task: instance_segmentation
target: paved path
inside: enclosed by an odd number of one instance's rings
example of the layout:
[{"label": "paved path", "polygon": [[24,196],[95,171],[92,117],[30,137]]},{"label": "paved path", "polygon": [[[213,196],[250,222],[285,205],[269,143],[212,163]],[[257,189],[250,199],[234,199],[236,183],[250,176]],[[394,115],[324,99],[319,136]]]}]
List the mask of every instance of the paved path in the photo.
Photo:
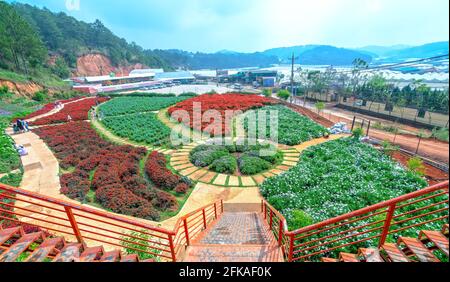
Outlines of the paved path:
[{"label": "paved path", "polygon": [[185,262],[283,262],[282,252],[274,236],[270,231],[268,225],[263,219],[260,213],[252,212],[244,212],[234,213],[226,212],[198,238],[188,248],[186,252]]}]

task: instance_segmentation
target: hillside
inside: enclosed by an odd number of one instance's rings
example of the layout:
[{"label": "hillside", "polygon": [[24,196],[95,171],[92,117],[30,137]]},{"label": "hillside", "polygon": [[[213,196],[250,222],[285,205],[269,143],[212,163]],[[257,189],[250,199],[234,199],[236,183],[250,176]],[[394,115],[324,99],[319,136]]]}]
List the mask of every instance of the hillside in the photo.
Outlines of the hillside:
[{"label": "hillside", "polygon": [[270,56],[260,53],[241,53],[228,51],[226,52],[223,51],[211,54],[196,52],[198,53],[194,53],[178,50],[155,50],[145,52],[152,52],[169,64],[177,68],[182,68],[195,70],[202,69],[219,69],[234,68],[257,67],[267,67],[273,64],[277,64],[279,62],[278,58],[274,56]]}]

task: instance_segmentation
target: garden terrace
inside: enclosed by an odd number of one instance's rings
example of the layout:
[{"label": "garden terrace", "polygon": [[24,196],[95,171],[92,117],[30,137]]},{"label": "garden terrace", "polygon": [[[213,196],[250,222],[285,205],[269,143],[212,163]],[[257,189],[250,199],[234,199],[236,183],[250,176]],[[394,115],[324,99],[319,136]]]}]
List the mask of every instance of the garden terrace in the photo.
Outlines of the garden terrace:
[{"label": "garden terrace", "polygon": [[[271,117],[270,113],[274,111],[278,113],[278,143],[292,146],[300,144],[323,136],[329,132],[326,128],[284,106],[278,105],[268,106],[256,111],[256,116],[257,120],[256,129],[258,134],[259,123],[261,122],[262,114],[264,112],[266,120],[265,122],[266,126],[266,138],[270,139],[271,127]],[[244,125],[247,132],[249,128],[248,119],[246,118]],[[245,114],[243,118],[248,117]]]},{"label": "garden terrace", "polygon": [[56,113],[52,115],[44,117],[35,121],[30,124],[36,126],[55,124],[63,123],[68,121],[69,114],[73,121],[83,121],[88,119],[88,114],[92,107],[98,104],[98,103],[102,103],[108,100],[108,98],[101,98],[91,97],[93,98],[81,99],[80,101],[76,101],[69,104],[65,105],[63,109]]},{"label": "garden terrace", "polygon": [[[172,116],[173,113],[179,110],[183,110],[190,114],[190,122],[186,125],[195,130],[212,134],[216,133],[219,134],[226,135],[230,134],[232,120],[225,120],[225,113],[227,110],[244,112],[253,109],[260,108],[267,105],[274,104],[273,100],[263,97],[255,95],[239,94],[206,94],[179,103],[169,109],[168,113]],[[215,124],[211,121],[206,120],[202,120],[201,124],[194,124],[194,103],[201,103],[201,115],[210,110],[214,110],[220,112],[222,119],[222,123],[220,126]],[[178,122],[182,122],[181,118]]]},{"label": "garden terrace", "polygon": [[114,145],[100,138],[87,122],[75,122],[57,126],[39,128],[34,131],[42,138],[53,151],[59,161],[61,167],[65,173],[60,176],[61,192],[70,198],[96,205],[100,205],[108,210],[118,213],[146,219],[158,220],[160,212],[175,211],[179,208],[177,200],[171,193],[163,191],[166,187],[156,187],[151,183],[147,182],[145,176],[141,171],[140,164],[147,156],[146,149],[129,146],[120,146]]}]

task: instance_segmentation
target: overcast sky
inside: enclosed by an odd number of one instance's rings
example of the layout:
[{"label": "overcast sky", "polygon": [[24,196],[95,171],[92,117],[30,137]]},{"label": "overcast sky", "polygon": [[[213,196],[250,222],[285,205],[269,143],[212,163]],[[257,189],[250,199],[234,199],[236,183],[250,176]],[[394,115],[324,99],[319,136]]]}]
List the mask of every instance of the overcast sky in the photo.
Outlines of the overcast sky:
[{"label": "overcast sky", "polygon": [[394,45],[398,44],[417,45],[437,41],[447,41],[449,37],[449,0],[443,0],[20,0],[18,1],[48,8],[53,11],[63,11],[79,19],[89,22],[99,19],[116,34],[130,41],[134,41],[145,48],[180,49],[191,51],[218,51],[223,49],[248,52],[261,51],[275,47],[311,44],[327,44],[342,47],[360,47],[368,45]]}]

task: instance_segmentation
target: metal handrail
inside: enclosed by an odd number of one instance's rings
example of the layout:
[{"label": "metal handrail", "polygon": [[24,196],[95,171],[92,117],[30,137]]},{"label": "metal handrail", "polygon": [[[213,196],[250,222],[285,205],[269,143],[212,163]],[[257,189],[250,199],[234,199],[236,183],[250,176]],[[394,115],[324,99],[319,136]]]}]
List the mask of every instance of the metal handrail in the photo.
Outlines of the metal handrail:
[{"label": "metal handrail", "polygon": [[[146,253],[168,260],[177,261],[178,250],[189,245],[192,240],[223,213],[223,204],[222,200],[195,210],[179,218],[172,230],[159,227],[148,224],[122,216],[62,200],[2,184],[0,184],[0,195],[11,200],[26,203],[27,207],[21,207],[14,204],[0,202],[0,219],[21,222],[13,217],[8,217],[4,215],[18,216],[38,221],[42,226],[34,224],[28,225],[66,235],[73,235],[79,243],[85,244],[85,240],[100,242],[118,247],[123,247],[120,242],[134,245],[127,248]],[[192,225],[192,218],[198,216],[199,212],[202,216],[202,228],[191,234],[193,228],[197,228],[196,224]],[[111,226],[136,232],[147,237],[141,238],[137,235],[124,234],[116,230],[111,230]],[[46,214],[40,211],[36,211],[29,208],[31,206],[48,209],[61,215],[57,215],[50,213]],[[143,251],[133,246],[145,247],[144,243],[151,244],[150,249],[157,251]],[[45,219],[26,214],[17,211],[32,213],[42,216],[49,217]],[[77,218],[87,219],[94,223],[83,222]],[[27,198],[25,199],[18,199],[17,194]],[[175,238],[183,238],[175,243]],[[61,214],[65,214],[68,218],[63,218]],[[108,243],[107,239],[116,240]],[[101,236],[95,239],[92,235]],[[101,224],[109,226],[101,228]],[[8,207],[14,210],[7,210]]]},{"label": "metal handrail", "polygon": [[[380,234],[372,237],[380,237],[379,248],[385,243],[388,235],[393,234],[390,230],[392,225],[398,225],[400,222],[393,222],[394,219],[413,212],[410,212],[395,216],[395,211],[406,206],[411,205],[411,203],[399,206],[400,203],[418,198],[424,196],[430,195],[438,191],[445,191],[440,194],[428,197],[424,199],[430,199],[444,194],[448,194],[449,180],[441,183],[386,201],[343,215],[333,218],[292,231],[288,231],[288,226],[285,217],[263,199],[262,202],[262,213],[266,216],[268,210],[271,216],[275,216],[280,221],[284,222],[284,226],[283,230],[278,230],[279,234],[283,231],[283,236],[288,239],[281,247],[286,251],[285,255],[288,261],[295,261],[294,256],[299,253],[302,249],[295,251],[296,247],[299,248],[316,242],[320,243],[320,240],[333,237],[333,235],[326,236],[306,244],[302,244],[295,246],[295,242],[300,239],[298,235],[307,234],[303,238],[326,231],[329,231],[336,228],[350,223],[354,223],[362,220],[361,218],[355,219],[353,218],[365,215],[364,219],[373,217],[381,214],[386,213],[386,219],[356,228],[361,229],[368,226],[383,223],[383,226],[355,234],[349,235],[346,237],[355,237],[362,234],[381,230]],[[439,209],[435,211],[424,215],[432,214],[443,211],[445,209]],[[415,211],[421,211],[427,208],[437,206],[435,204]],[[313,249],[313,247],[308,247],[303,250]],[[374,212],[378,212],[375,214],[367,215]],[[424,201],[420,199],[414,202]],[[440,203],[448,203],[448,200]],[[336,226],[328,227],[336,224],[340,224]],[[443,219],[443,216],[436,219]],[[341,238],[335,241],[344,240]],[[419,215],[414,218],[420,218]],[[405,222],[412,219],[406,219]],[[353,231],[349,229],[347,232]],[[408,228],[401,228],[404,230]],[[314,232],[309,234],[307,232]],[[330,228],[322,229],[326,227]]]}]

